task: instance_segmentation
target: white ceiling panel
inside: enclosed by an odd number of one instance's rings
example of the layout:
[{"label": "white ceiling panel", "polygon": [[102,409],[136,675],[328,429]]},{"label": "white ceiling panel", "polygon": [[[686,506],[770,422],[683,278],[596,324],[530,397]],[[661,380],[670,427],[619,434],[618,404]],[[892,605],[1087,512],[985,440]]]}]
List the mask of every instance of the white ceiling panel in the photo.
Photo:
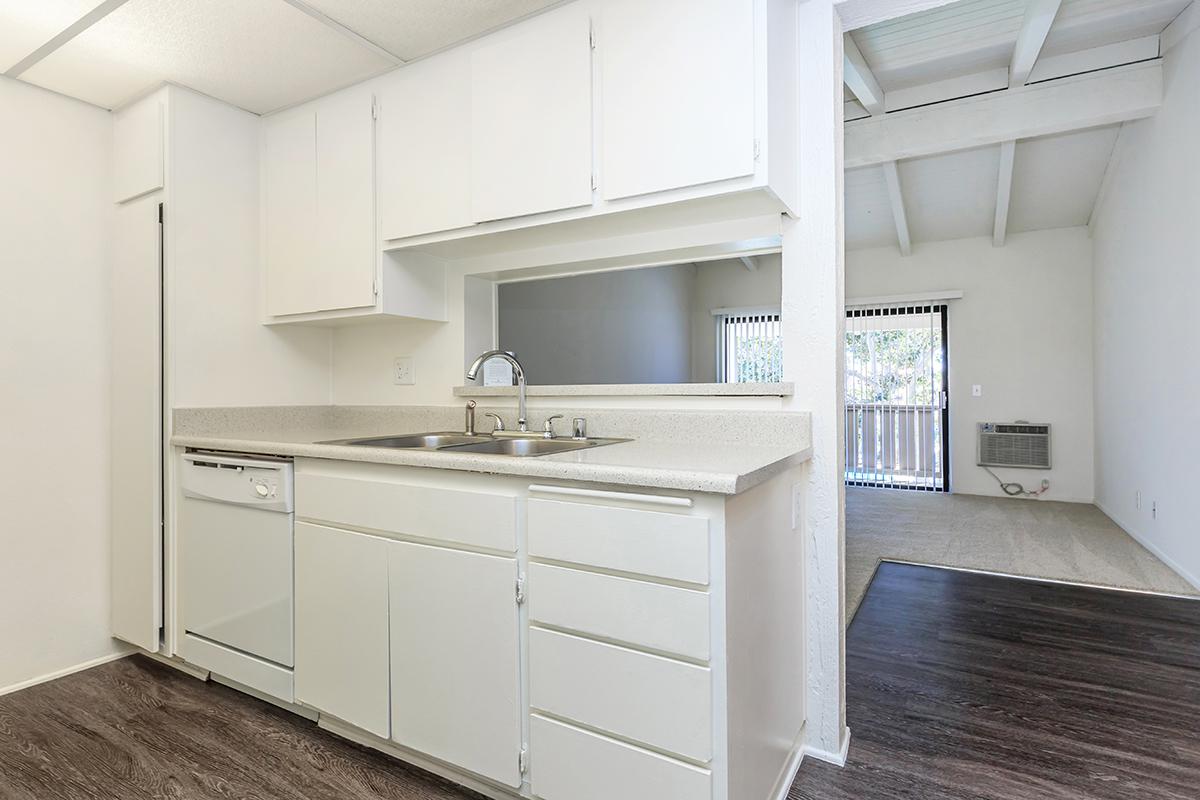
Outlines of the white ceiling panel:
[{"label": "white ceiling panel", "polygon": [[305,100],[376,74],[392,66],[385,58],[281,0],[131,0],[20,76],[23,80],[109,108],[116,107],[164,81],[182,84],[253,112],[262,113]]},{"label": "white ceiling panel", "polygon": [[846,171],[845,176],[845,247],[850,250],[893,245],[897,244],[897,235],[886,183],[881,166],[872,166]]},{"label": "white ceiling panel", "polygon": [[1119,131],[1117,126],[1102,128],[1019,142],[1015,154],[1012,192],[1009,221],[1009,232],[1019,232],[1086,225],[1089,219]]},{"label": "white ceiling panel", "polygon": [[900,163],[899,170],[911,234],[914,242],[940,241],[988,235],[993,231],[998,179],[1000,148],[995,146],[909,160]]},{"label": "white ceiling panel", "polygon": [[302,0],[308,5],[404,60],[417,58],[510,22],[554,4],[560,0],[404,0]]},{"label": "white ceiling panel", "polygon": [[1056,55],[1159,34],[1188,6],[1191,0],[1064,0],[1043,49],[1044,55]]},{"label": "white ceiling panel", "polygon": [[101,0],[0,0],[0,74],[25,58],[100,4]]},{"label": "white ceiling panel", "polygon": [[963,0],[956,3],[860,29],[851,34],[885,91],[897,89],[1009,65],[1028,0]]}]

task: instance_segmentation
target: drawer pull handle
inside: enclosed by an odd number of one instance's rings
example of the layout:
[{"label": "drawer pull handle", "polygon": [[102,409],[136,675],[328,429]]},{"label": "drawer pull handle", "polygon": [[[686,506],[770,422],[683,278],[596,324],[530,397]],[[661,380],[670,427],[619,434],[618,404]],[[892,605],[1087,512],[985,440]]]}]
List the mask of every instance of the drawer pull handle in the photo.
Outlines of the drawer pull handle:
[{"label": "drawer pull handle", "polygon": [[656,495],[588,489],[536,484],[530,484],[529,491],[534,493],[576,497],[606,499],[617,501],[628,501],[684,508],[691,508],[693,504],[692,498],[674,496]]}]

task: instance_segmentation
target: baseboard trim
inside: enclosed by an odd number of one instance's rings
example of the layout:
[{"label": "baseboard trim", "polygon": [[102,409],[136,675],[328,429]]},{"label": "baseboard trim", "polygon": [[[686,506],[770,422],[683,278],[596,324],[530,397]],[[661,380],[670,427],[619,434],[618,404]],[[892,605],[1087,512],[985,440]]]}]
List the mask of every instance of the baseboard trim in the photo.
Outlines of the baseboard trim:
[{"label": "baseboard trim", "polygon": [[0,687],[0,696],[6,695],[79,672],[124,658],[137,651],[131,649],[122,649],[117,652],[109,654],[49,673],[42,675],[5,687]]},{"label": "baseboard trim", "polygon": [[1195,588],[1200,591],[1200,577],[1192,574],[1166,553],[1156,544],[1120,518],[1102,503],[1098,501],[1094,504],[1127,534],[1153,554],[1173,571]]},{"label": "baseboard trim", "polygon": [[792,750],[770,796],[774,800],[786,800],[791,787],[795,780],[803,761],[805,752],[803,743],[806,736],[806,724],[800,730],[793,742]]},{"label": "baseboard trim", "polygon": [[809,757],[840,767],[844,767],[847,761],[851,735],[849,727],[843,729],[839,751],[835,753],[834,752],[817,749],[807,745],[804,747],[803,755]]},{"label": "baseboard trim", "polygon": [[211,675],[209,670],[190,663],[177,656],[168,656],[160,653],[138,650],[140,654],[157,662],[181,672],[201,681],[208,681]]}]

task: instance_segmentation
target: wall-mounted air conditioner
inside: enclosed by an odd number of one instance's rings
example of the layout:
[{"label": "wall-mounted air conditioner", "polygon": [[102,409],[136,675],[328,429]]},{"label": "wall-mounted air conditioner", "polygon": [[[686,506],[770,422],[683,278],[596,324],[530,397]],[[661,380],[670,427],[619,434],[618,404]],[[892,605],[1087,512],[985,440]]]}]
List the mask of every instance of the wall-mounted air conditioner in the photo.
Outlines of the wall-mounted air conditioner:
[{"label": "wall-mounted air conditioner", "polygon": [[978,424],[977,463],[979,466],[1051,469],[1050,424],[1012,423],[983,422]]}]

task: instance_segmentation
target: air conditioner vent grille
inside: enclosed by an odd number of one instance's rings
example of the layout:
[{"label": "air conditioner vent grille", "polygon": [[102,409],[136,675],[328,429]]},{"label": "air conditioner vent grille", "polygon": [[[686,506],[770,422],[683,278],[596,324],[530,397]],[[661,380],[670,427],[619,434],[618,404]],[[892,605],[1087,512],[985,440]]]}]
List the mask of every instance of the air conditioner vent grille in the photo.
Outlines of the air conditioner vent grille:
[{"label": "air conditioner vent grille", "polygon": [[978,465],[984,466],[1049,469],[1051,465],[1050,436],[1050,426],[1046,424],[1008,423],[980,423],[978,441]]}]

